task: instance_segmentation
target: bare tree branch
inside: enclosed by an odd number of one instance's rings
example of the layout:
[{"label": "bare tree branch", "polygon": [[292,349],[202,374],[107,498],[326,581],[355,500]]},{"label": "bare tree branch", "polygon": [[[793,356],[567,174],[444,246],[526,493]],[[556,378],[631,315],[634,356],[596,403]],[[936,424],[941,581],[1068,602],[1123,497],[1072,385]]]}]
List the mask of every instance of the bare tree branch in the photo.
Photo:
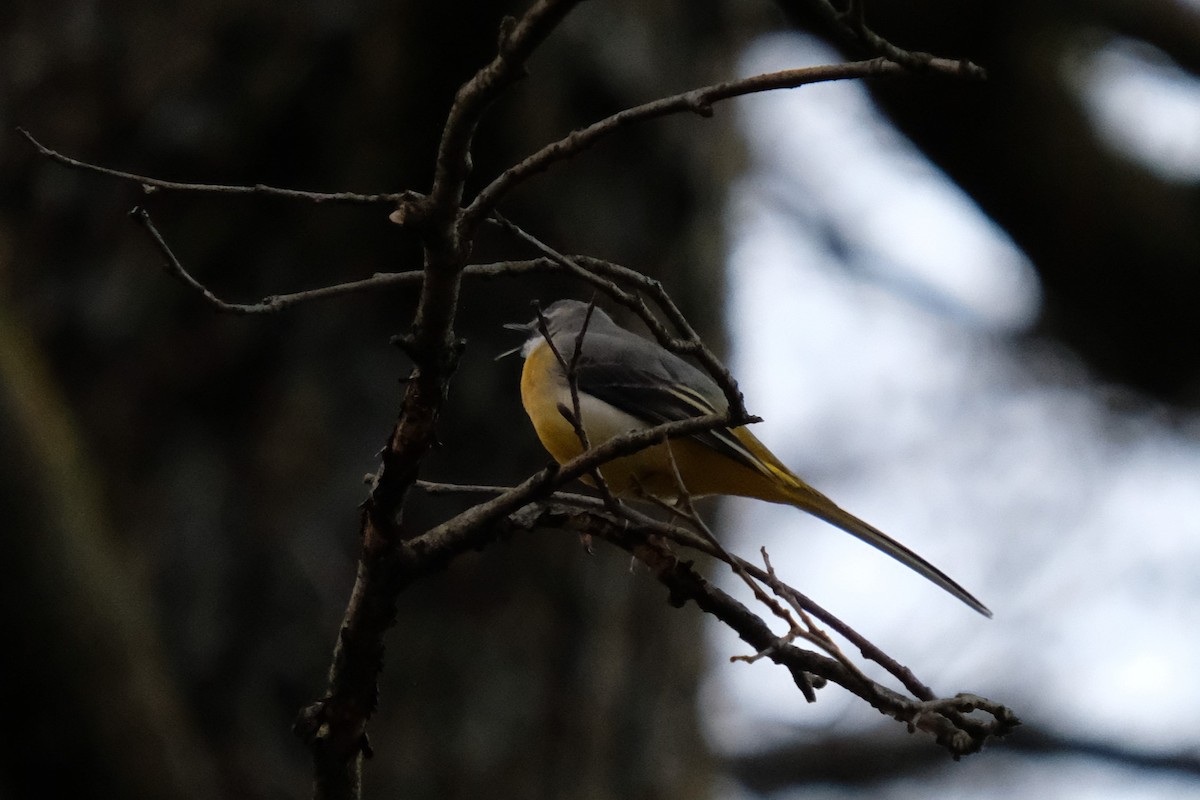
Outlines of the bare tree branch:
[{"label": "bare tree branch", "polygon": [[[255,303],[239,303],[223,300],[185,268],[171,249],[145,209],[137,206],[129,213],[147,232],[153,242],[165,259],[164,270],[195,291],[208,303],[219,311],[242,315],[277,313],[304,303],[335,298],[350,294],[371,292],[392,287],[418,285],[424,280],[425,272],[421,270],[392,273],[378,273],[368,278],[301,291],[269,296]],[[467,265],[462,270],[463,277],[499,278],[561,271],[561,267],[548,258]]]},{"label": "bare tree branch", "polygon": [[[487,107],[508,85],[525,76],[525,63],[535,49],[577,4],[580,0],[538,0],[520,19],[506,18],[501,25],[498,56],[459,89],[447,120],[437,157],[431,203],[444,211],[458,214],[463,197],[463,186],[470,171],[470,145],[478,123]],[[474,229],[467,226],[466,230],[469,234]]]},{"label": "bare tree branch", "polygon": [[[932,689],[917,679],[910,669],[898,663],[857,631],[806,595],[781,581],[770,572],[729,552],[722,546],[688,529],[646,516],[631,506],[625,505],[620,508],[620,517],[626,525],[633,525],[635,530],[650,535],[659,536],[723,561],[736,571],[743,571],[757,580],[768,584],[778,593],[786,596],[788,601],[827,626],[855,647],[863,657],[878,664],[901,683],[917,701],[934,701],[936,696]],[[523,487],[501,487],[420,482],[422,489],[435,493],[458,493],[487,494],[499,497]],[[550,497],[558,504],[588,511],[601,511],[607,507],[603,500],[588,496],[555,491]]]},{"label": "bare tree branch", "polygon": [[421,463],[436,440],[436,424],[462,346],[452,332],[463,271],[472,244],[459,227],[460,204],[469,170],[471,140],[483,112],[505,86],[523,75],[525,60],[573,6],[577,0],[539,0],[517,21],[506,20],[501,30],[499,54],[458,91],[444,127],[431,192],[427,197],[401,204],[401,218],[417,230],[424,248],[424,278],[411,332],[395,339],[415,362],[403,395],[399,417],[381,455],[381,464],[361,514],[362,547],[356,579],[334,651],[326,697],[303,713],[299,725],[313,752],[316,787],[320,797],[359,797],[362,761],[368,751],[365,726],[377,703],[377,676],[382,666],[383,636],[394,622],[397,597],[403,585],[392,578],[398,564],[405,562],[409,551],[402,543],[414,535],[404,529],[400,516],[405,495],[416,480]]},{"label": "bare tree branch", "polygon": [[887,687],[870,680],[841,661],[783,643],[757,615],[699,575],[690,562],[683,561],[648,537],[627,518],[610,518],[604,510],[589,511],[549,503],[532,506],[512,518],[509,524],[526,529],[548,526],[573,530],[586,530],[630,552],[650,567],[655,577],[670,590],[670,603],[680,607],[690,600],[734,630],[744,641],[790,672],[801,690],[814,676],[841,685],[883,713],[908,724],[912,730],[927,732],[956,758],[979,751],[990,739],[1009,734],[1020,722],[1010,709],[973,695],[927,700],[911,700]]},{"label": "bare tree branch", "polygon": [[407,192],[384,194],[363,194],[346,192],[330,193],[312,192],[261,185],[223,185],[167,181],[101,166],[72,158],[45,146],[26,130],[18,126],[17,131],[30,142],[40,155],[68,167],[141,184],[147,195],[159,190],[193,193],[203,193],[227,195],[253,195],[266,196],[317,203],[364,204],[394,204],[413,197],[415,193]]},{"label": "bare tree branch", "polygon": [[[546,146],[502,173],[480,192],[464,212],[464,221],[468,228],[494,211],[505,195],[532,176],[544,171],[554,164],[574,156],[594,145],[597,141],[629,125],[673,114],[692,113],[707,117],[712,116],[714,103],[749,94],[793,88],[820,82],[906,74],[910,70],[899,63],[882,57],[865,61],[809,67],[767,73],[698,88],[626,109],[596,122]],[[962,63],[931,57],[923,66],[932,71],[958,75],[962,69]]]},{"label": "bare tree branch", "polygon": [[839,33],[844,40],[853,43],[878,56],[914,72],[933,72],[977,80],[986,79],[986,70],[970,61],[964,59],[956,60],[941,58],[925,52],[905,50],[891,43],[873,31],[866,22],[866,0],[847,0],[846,10],[840,11],[828,0],[803,0],[804,4],[809,8],[831,29]]}]

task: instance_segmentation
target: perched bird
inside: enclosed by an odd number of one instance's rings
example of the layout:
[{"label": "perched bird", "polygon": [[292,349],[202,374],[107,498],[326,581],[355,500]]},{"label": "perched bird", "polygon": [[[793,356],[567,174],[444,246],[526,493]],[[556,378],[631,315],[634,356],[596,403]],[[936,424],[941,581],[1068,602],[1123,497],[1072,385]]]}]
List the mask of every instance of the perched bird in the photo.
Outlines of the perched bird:
[{"label": "perched bird", "polygon": [[[525,360],[521,378],[521,400],[542,444],[560,464],[580,455],[584,448],[572,422],[574,405],[566,367],[573,361],[581,424],[592,447],[625,433],[671,421],[726,412],[729,400],[709,375],[658,344],[622,328],[602,310],[574,300],[558,300],[542,313],[553,349],[541,331],[539,321],[505,326],[529,334],[520,351]],[[667,500],[679,497],[681,484],[692,497],[715,494],[744,496],[794,506],[857,537],[899,561],[988,617],[992,613],[964,588],[913,551],[843,509],[795,475],[746,428],[736,426],[674,439],[602,465],[599,472],[616,495],[648,494]]]}]

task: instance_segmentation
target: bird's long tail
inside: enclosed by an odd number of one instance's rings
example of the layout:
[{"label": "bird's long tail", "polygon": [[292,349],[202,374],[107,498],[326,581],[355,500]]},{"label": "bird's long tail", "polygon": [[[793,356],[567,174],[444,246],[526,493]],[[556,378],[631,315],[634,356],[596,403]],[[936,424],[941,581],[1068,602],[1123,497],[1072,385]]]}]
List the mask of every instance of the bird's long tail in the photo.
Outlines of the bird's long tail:
[{"label": "bird's long tail", "polygon": [[876,528],[842,509],[825,496],[810,487],[788,471],[783,470],[778,475],[786,502],[854,536],[880,550],[934,583],[986,617],[992,617],[992,613],[987,607],[955,581],[916,553]]}]

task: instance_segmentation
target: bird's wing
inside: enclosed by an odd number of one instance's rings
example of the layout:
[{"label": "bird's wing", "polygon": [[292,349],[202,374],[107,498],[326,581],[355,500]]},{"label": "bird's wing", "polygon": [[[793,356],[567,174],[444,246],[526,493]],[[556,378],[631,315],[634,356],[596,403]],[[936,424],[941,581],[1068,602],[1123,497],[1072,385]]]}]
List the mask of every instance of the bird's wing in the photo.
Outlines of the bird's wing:
[{"label": "bird's wing", "polygon": [[[605,354],[604,358],[589,357],[588,346],[589,335],[585,337],[583,355],[576,366],[576,380],[580,392],[593,396],[650,425],[724,412],[729,407],[722,391],[709,376],[679,357],[648,342],[645,349],[628,347],[625,340],[604,343],[603,347],[593,346],[593,351]],[[764,466],[728,428],[691,435],[694,439],[757,470],[763,471]]]}]

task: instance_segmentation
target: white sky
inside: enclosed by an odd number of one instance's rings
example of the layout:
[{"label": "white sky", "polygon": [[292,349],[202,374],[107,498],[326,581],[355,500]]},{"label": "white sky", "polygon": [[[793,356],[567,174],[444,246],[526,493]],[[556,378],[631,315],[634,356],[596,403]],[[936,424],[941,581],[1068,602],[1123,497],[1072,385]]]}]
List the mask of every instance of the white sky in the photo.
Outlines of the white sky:
[{"label": "white sky", "polygon": [[[749,97],[740,104],[754,167],[731,200],[731,319],[736,321],[732,362],[752,411],[767,419],[755,431],[786,463],[836,501],[914,548],[989,604],[997,616],[990,622],[873,549],[792,509],[744,501],[731,502],[726,527],[735,550],[749,556],[765,543],[780,574],[876,642],[940,692],[975,691],[1012,706],[1031,723],[1094,740],[1114,739],[1135,748],[1171,753],[1200,747],[1200,445],[1174,432],[1148,412],[1117,415],[1103,402],[1115,390],[1094,385],[1076,362],[1051,346],[1014,347],[1008,335],[1033,321],[1040,300],[1035,273],[1009,239],[876,115],[859,85],[843,83]],[[1083,87],[1096,119],[1113,145],[1183,181],[1200,179],[1200,147],[1185,144],[1200,135],[1200,90],[1154,62],[1138,73],[1139,58],[1124,45],[1095,55],[1104,86]],[[815,705],[805,704],[783,670],[768,664],[725,664],[726,657],[747,651],[731,634],[713,631],[714,676],[705,701],[717,747],[750,747],[764,732],[825,727],[848,730],[881,724],[879,714],[836,690],[821,692]],[[1200,798],[1200,782],[1131,773],[1086,760],[1027,763],[992,750],[948,771],[941,791],[902,783],[888,789],[888,797],[989,797],[978,776],[1000,770],[1008,787],[1037,786],[1041,797]],[[830,61],[836,57],[808,38],[783,34],[763,39],[745,55],[743,74]],[[1122,127],[1120,108],[1133,108],[1122,87],[1136,95],[1137,115],[1156,123]],[[1148,73],[1173,84],[1164,91]]]}]

